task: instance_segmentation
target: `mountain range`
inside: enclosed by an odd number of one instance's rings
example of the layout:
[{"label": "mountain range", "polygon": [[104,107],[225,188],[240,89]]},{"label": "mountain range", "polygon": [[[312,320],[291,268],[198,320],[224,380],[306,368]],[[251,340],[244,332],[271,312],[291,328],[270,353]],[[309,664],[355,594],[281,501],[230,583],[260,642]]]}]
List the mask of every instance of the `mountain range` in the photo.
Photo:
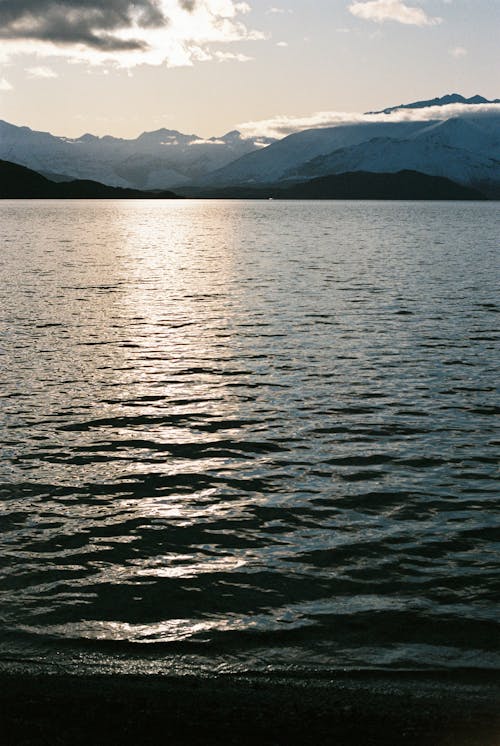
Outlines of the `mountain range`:
[{"label": "mountain range", "polygon": [[402,171],[417,171],[427,175],[450,179],[460,185],[478,190],[491,198],[500,198],[500,100],[489,101],[480,95],[466,99],[459,94],[450,94],[443,97],[405,104],[364,115],[353,122],[300,131],[278,140],[266,137],[245,137],[236,130],[218,138],[203,138],[165,129],[144,133],[134,140],[86,134],[76,139],[60,137],[0,121],[0,158],[33,169],[54,181],[91,180],[115,187],[151,191],[170,189],[186,194],[230,187],[252,188],[268,185],[287,187],[316,178],[344,173],[398,173]]},{"label": "mountain range", "polygon": [[269,138],[245,138],[237,131],[230,132],[219,138],[204,139],[195,135],[186,135],[176,130],[162,129],[143,133],[135,139],[123,139],[110,136],[98,137],[87,133],[76,139],[55,136],[49,133],[35,131],[27,127],[18,127],[0,119],[0,158],[26,166],[53,179],[59,180],[88,179],[100,181],[113,186],[149,190],[170,188],[176,185],[191,183],[208,173],[223,166],[245,154],[264,147],[273,141]]}]

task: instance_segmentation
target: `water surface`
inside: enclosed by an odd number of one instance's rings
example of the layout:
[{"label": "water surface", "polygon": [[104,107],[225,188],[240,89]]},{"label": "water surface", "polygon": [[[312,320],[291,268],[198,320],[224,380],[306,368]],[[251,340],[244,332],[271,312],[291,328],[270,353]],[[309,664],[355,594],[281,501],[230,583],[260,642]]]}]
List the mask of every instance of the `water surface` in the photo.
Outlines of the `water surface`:
[{"label": "water surface", "polygon": [[112,670],[181,671],[332,671],[340,669],[500,668],[499,590],[498,393],[498,206],[494,203],[261,202],[186,201],[18,202],[0,203],[1,286],[0,659],[22,659],[66,666],[94,665]]}]

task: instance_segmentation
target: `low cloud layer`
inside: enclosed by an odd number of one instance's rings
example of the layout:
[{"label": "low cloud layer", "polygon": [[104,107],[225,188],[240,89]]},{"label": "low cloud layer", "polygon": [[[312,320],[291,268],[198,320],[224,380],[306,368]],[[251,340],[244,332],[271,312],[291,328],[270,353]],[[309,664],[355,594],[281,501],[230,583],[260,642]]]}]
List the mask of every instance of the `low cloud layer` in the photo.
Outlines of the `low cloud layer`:
[{"label": "low cloud layer", "polygon": [[348,8],[351,14],[364,20],[377,22],[394,21],[405,25],[428,26],[436,25],[442,22],[442,18],[429,16],[422,8],[413,6],[406,5],[402,0],[369,0],[367,1],[359,1],[351,3]]},{"label": "low cloud layer", "polygon": [[[142,64],[190,65],[197,60],[218,59],[207,45],[261,38],[261,34],[249,30],[240,18],[250,10],[247,3],[234,0],[0,0],[0,39],[4,55],[33,52],[46,56],[63,56],[97,63],[107,61],[126,67]],[[226,59],[239,59],[237,54]]]},{"label": "low cloud layer", "polygon": [[477,105],[457,104],[429,107],[417,109],[399,109],[389,114],[368,114],[341,112],[319,112],[306,117],[295,117],[279,116],[266,120],[242,123],[237,126],[238,130],[246,137],[260,137],[282,138],[290,134],[307,129],[316,129],[335,126],[373,122],[424,121],[436,121],[458,116],[474,116],[494,113],[500,115],[500,104],[481,104]]}]

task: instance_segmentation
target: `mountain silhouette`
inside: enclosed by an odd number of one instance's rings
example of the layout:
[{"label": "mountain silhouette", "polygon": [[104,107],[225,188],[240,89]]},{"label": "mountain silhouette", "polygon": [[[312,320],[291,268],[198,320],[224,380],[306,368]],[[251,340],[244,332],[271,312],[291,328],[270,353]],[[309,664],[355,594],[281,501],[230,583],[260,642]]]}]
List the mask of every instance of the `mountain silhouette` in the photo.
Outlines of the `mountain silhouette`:
[{"label": "mountain silhouette", "polygon": [[192,197],[254,199],[340,199],[351,200],[355,199],[368,200],[486,200],[486,196],[478,190],[460,185],[445,177],[433,176],[412,170],[402,170],[396,173],[380,173],[359,171],[328,175],[293,184],[283,182],[265,186],[253,186],[237,185],[229,187],[181,189],[183,195]]},{"label": "mountain silhouette", "polygon": [[56,183],[36,172],[23,166],[8,161],[0,160],[0,198],[5,199],[114,199],[174,199],[178,196],[170,191],[146,191],[108,186],[95,181],[85,180],[78,180]]}]

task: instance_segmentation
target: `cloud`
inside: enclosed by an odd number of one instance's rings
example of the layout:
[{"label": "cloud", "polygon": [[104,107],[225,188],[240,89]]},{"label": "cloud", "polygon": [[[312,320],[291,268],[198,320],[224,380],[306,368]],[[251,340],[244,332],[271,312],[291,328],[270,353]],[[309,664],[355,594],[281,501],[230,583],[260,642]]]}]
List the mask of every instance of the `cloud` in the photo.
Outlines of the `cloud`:
[{"label": "cloud", "polygon": [[449,50],[450,55],[456,58],[461,58],[467,56],[468,52],[469,51],[465,48],[461,46],[456,47]]},{"label": "cloud", "polygon": [[500,104],[480,104],[476,105],[458,104],[451,104],[444,106],[437,106],[418,109],[399,109],[389,114],[367,114],[348,112],[318,112],[311,115],[302,117],[278,116],[265,120],[255,121],[238,124],[237,128],[244,137],[260,137],[282,138],[290,134],[307,129],[316,129],[344,125],[374,122],[423,121],[436,121],[458,116],[474,116],[493,113],[500,114]]},{"label": "cloud", "polygon": [[9,40],[16,39],[45,41],[64,45],[79,44],[96,49],[107,50],[139,49],[144,47],[144,41],[132,35],[125,39],[118,33],[124,29],[156,28],[169,23],[157,0],[70,0],[4,0],[0,4],[0,38]]},{"label": "cloud", "polygon": [[343,112],[317,112],[311,115],[302,117],[297,117],[281,115],[265,120],[252,121],[239,124],[235,127],[246,137],[252,137],[257,136],[279,138],[306,129],[312,129],[328,127],[362,120],[363,115]]},{"label": "cloud", "polygon": [[11,84],[4,78],[0,78],[0,92],[5,92],[13,90],[13,88]]},{"label": "cloud", "polygon": [[166,64],[171,66],[190,65],[197,61],[217,58],[210,45],[265,38],[263,34],[249,29],[240,18],[251,10],[247,3],[234,0],[0,0],[0,40],[3,54],[35,53],[41,56],[64,56],[74,60],[97,64],[110,62],[123,67],[132,67],[139,64]]},{"label": "cloud", "polygon": [[241,53],[235,53],[218,50],[214,52],[213,57],[220,62],[229,61],[245,62],[252,61],[252,57],[245,55]]},{"label": "cloud", "polygon": [[407,25],[415,25],[420,27],[437,25],[442,22],[442,18],[429,16],[422,8],[407,5],[401,0],[370,0],[361,2],[353,2],[347,7],[351,14],[364,20],[378,22],[393,21]]},{"label": "cloud", "polygon": [[35,67],[27,68],[26,72],[29,78],[49,79],[58,77],[57,73],[49,67],[45,66],[37,66]]}]

